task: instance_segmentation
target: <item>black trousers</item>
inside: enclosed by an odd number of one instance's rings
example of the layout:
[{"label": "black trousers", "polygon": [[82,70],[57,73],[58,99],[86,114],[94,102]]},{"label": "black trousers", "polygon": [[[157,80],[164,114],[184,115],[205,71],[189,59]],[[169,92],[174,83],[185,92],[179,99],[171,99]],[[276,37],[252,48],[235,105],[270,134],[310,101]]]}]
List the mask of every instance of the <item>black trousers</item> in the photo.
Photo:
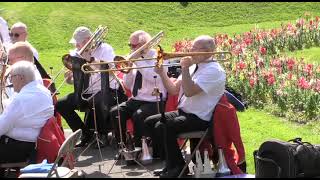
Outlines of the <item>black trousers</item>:
[{"label": "black trousers", "polygon": [[[101,91],[100,90],[90,101],[85,101],[81,99],[81,103],[88,109],[85,114],[84,123],[79,116],[79,115],[74,111],[78,109],[78,105],[75,101],[75,95],[76,94],[72,93],[58,100],[56,107],[57,110],[66,121],[72,130],[73,131],[80,129],[82,129],[84,137],[93,135],[90,129],[94,128],[94,111],[92,110],[93,104],[93,98],[94,100],[94,105],[96,113],[97,130],[99,134],[107,134],[111,129],[110,116],[108,110],[106,113],[104,105]],[[116,90],[110,88],[110,95],[111,97],[108,103],[109,108],[116,104]],[[127,97],[122,92],[118,90],[119,101],[121,102],[126,100]]]},{"label": "black trousers", "polygon": [[[151,102],[135,100],[131,98],[127,101],[120,104],[119,106],[120,120],[123,142],[125,142],[127,128],[126,125],[127,120],[130,118],[132,119],[134,127],[134,138],[135,146],[140,147],[141,147],[141,140],[142,136],[149,136],[147,135],[145,129],[146,129],[144,121],[147,117],[158,113],[158,103],[156,102]],[[110,111],[113,124],[115,133],[115,136],[118,142],[120,142],[119,121],[118,123],[118,110],[117,106],[113,106]]]},{"label": "black trousers", "polygon": [[[35,143],[31,142],[18,141],[3,135],[0,139],[0,163],[11,163],[27,161],[28,160],[32,160],[29,158],[36,158],[32,156],[36,155],[35,154]],[[4,170],[6,169],[0,169],[0,177],[4,177]]]},{"label": "black trousers", "polygon": [[[158,147],[160,152],[162,148],[166,148],[164,150],[167,154],[168,158],[166,162],[166,167],[169,169],[177,167],[184,167],[185,163],[184,159],[181,153],[180,148],[177,142],[177,134],[194,131],[205,130],[209,127],[209,122],[203,120],[193,114],[183,112],[181,109],[177,111],[167,112],[165,114],[166,124],[160,122],[161,118],[161,114],[156,115],[148,117],[145,121],[148,130],[153,133],[153,141],[157,141]],[[163,143],[166,142],[166,144]]]}]

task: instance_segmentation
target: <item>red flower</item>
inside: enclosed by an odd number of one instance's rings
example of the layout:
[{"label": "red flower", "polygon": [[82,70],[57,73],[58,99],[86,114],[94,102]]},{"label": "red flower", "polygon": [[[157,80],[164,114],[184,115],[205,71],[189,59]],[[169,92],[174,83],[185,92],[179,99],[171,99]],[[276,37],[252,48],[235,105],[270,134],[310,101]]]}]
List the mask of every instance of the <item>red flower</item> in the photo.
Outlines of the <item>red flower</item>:
[{"label": "red flower", "polygon": [[310,84],[304,77],[300,77],[298,80],[298,87],[300,87],[302,89],[310,89]]},{"label": "red flower", "polygon": [[293,70],[295,63],[296,62],[292,59],[288,59],[290,60],[287,60],[286,65],[287,63],[287,67],[291,72]]},{"label": "red flower", "polygon": [[267,80],[268,84],[269,85],[273,85],[275,82],[275,78],[273,74],[271,73],[270,73]]},{"label": "red flower", "polygon": [[260,47],[260,52],[262,55],[266,55],[267,51],[268,50],[264,47]]},{"label": "red flower", "polygon": [[315,83],[314,89],[315,91],[320,93],[320,79],[317,79]]},{"label": "red flower", "polygon": [[313,65],[314,64],[307,64],[306,66],[305,64],[304,71],[305,72],[309,75],[312,75]]},{"label": "red flower", "polygon": [[231,39],[228,39],[229,44],[231,45],[233,42],[234,41],[230,38]]},{"label": "red flower", "polygon": [[237,69],[238,69],[242,70],[246,68],[247,66],[245,62],[241,60],[241,61],[237,63]]}]

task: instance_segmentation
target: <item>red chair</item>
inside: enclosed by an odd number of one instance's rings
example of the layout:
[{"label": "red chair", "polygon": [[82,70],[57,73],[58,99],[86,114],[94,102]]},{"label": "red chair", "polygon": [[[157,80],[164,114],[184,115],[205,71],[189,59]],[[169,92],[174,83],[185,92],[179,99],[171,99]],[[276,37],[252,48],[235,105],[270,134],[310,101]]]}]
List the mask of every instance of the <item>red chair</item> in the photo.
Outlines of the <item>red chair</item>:
[{"label": "red chair", "polygon": [[[57,112],[55,110],[55,114],[54,115],[58,124],[61,128],[61,129],[63,132],[62,119],[61,115]],[[51,79],[43,79],[43,82],[44,86],[48,88],[52,81]],[[54,106],[57,102],[57,96],[55,95],[51,98],[53,98],[53,104]]]},{"label": "red chair", "polygon": [[49,119],[41,130],[36,143],[37,155],[36,161],[37,163],[41,163],[44,159],[48,159],[48,163],[53,163],[55,160],[58,154],[58,152],[65,139],[64,135],[61,129],[57,123],[55,117],[53,117]]}]

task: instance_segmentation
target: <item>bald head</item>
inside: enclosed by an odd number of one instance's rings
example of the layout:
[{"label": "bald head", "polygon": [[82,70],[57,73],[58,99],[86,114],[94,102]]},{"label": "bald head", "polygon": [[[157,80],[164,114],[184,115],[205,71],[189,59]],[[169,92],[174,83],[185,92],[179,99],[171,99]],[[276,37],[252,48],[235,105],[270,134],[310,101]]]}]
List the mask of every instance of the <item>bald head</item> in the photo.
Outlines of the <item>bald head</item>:
[{"label": "bald head", "polygon": [[30,45],[28,43],[24,42],[17,42],[10,47],[8,51],[9,64],[12,65],[19,61],[28,61],[32,63],[34,63],[34,59],[33,52]]},{"label": "bald head", "polygon": [[193,42],[193,46],[195,46],[199,49],[201,49],[201,51],[212,52],[215,50],[215,43],[213,38],[207,35],[200,35],[202,36],[198,36]]},{"label": "bald head", "polygon": [[25,24],[21,22],[16,22],[18,23],[13,24],[11,28],[10,32],[9,36],[10,34],[11,41],[14,43],[23,41],[21,42],[23,42],[27,40],[27,35],[28,35],[27,31],[27,27],[26,24]]}]

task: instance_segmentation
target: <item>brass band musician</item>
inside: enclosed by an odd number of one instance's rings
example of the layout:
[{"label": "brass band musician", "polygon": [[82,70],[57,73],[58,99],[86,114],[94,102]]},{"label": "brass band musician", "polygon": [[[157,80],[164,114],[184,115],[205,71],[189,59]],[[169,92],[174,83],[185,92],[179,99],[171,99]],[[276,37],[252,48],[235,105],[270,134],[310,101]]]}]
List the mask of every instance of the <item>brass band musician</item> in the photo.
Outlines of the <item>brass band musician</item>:
[{"label": "brass band musician", "polygon": [[[166,99],[166,95],[167,93],[162,81],[160,78],[156,79],[157,75],[152,68],[146,68],[144,69],[135,69],[124,75],[124,84],[126,88],[131,90],[132,96],[129,100],[119,105],[120,118],[122,133],[122,137],[126,138],[126,130],[127,132],[126,122],[130,117],[133,122],[134,128],[134,140],[135,146],[140,147],[142,146],[141,140],[142,136],[145,136],[145,128],[144,121],[148,116],[153,115],[158,113],[158,106],[159,98],[153,95],[155,88],[155,80],[157,86],[162,93],[163,91],[164,97],[162,98]],[[130,36],[129,41],[129,46],[132,53],[141,47],[151,39],[150,33],[141,30],[133,32]],[[120,134],[118,124],[118,112],[117,105],[111,109],[111,115],[113,119],[113,123],[115,127],[115,133],[117,141],[120,142]],[[155,49],[146,49],[132,58],[153,58],[157,56],[157,53]],[[155,64],[155,60],[147,60],[143,61],[133,61],[132,67],[150,66]]]},{"label": "brass band musician", "polygon": [[[62,98],[58,100],[56,106],[57,110],[64,118],[72,130],[75,131],[81,128],[83,134],[80,143],[75,146],[78,147],[82,147],[88,144],[92,138],[93,134],[90,130],[94,116],[93,111],[87,110],[84,119],[84,124],[78,114],[74,111],[78,108],[79,104],[77,104],[75,91]],[[93,105],[92,99],[94,98],[94,104],[96,112],[97,122],[97,128],[100,139],[102,143],[100,147],[106,146],[107,136],[108,130],[112,130],[109,124],[109,117],[108,112],[104,112],[103,101],[101,90],[101,74],[99,73],[90,74],[86,97],[93,96],[91,100],[87,101],[80,99],[81,106],[91,109]],[[85,52],[81,55],[86,61],[91,62],[105,61],[108,62],[113,61],[114,57],[115,57],[113,48],[107,43],[103,43],[94,50],[89,50]],[[70,56],[73,57],[73,56],[77,57],[79,52],[86,44],[90,39],[93,34],[87,27],[82,26],[75,29],[73,36],[69,42],[75,46],[75,49],[70,52]],[[110,74],[109,78],[110,96],[112,97],[110,103],[109,101],[110,107],[116,104],[116,100],[114,99],[117,90],[120,97],[121,102],[126,99],[123,91],[119,87],[119,83]],[[78,82],[73,82],[74,72],[68,70],[65,75],[67,79],[66,83],[80,83]]]},{"label": "brass band musician", "polygon": [[[154,68],[161,78],[168,92],[173,95],[179,94],[178,103],[178,111],[174,111],[165,113],[165,119],[167,120],[164,125],[161,121],[161,114],[148,117],[145,121],[149,130],[159,133],[158,136],[162,139],[166,138],[166,144],[163,144],[162,140],[158,141],[163,145],[160,147],[166,147],[167,158],[166,159],[166,165],[159,177],[163,178],[178,177],[185,164],[185,162],[176,139],[177,134],[181,133],[204,130],[208,128],[216,105],[224,93],[225,87],[226,75],[224,70],[218,62],[212,61],[213,57],[210,55],[199,55],[197,56],[181,58],[180,63],[182,71],[181,76],[174,82],[172,82],[162,68]],[[191,52],[214,52],[215,48],[214,40],[210,36],[204,35],[196,38],[192,44]],[[166,129],[166,135],[162,129],[164,126]]]}]

